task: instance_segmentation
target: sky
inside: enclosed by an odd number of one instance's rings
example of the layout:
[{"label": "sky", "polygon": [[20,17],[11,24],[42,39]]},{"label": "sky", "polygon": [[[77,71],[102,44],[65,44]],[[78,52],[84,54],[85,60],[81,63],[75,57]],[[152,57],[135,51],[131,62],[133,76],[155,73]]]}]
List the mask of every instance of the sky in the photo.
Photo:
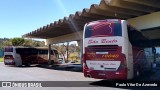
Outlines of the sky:
[{"label": "sky", "polygon": [[66,15],[68,18],[69,14],[75,14],[76,11],[82,11],[84,7],[85,8],[91,8],[89,7],[93,4],[99,4],[100,2],[100,0],[0,0],[0,38],[11,38],[20,37],[25,34],[33,31],[37,29],[60,19],[63,19]]}]

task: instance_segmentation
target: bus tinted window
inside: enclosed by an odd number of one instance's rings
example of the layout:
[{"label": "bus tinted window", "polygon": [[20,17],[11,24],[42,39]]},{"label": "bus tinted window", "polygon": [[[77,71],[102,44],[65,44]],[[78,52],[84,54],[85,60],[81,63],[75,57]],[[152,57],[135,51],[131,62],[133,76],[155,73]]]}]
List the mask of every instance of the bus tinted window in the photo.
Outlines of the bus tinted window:
[{"label": "bus tinted window", "polygon": [[53,52],[54,52],[56,57],[59,58],[58,51],[57,50],[53,50]]},{"label": "bus tinted window", "polygon": [[33,54],[31,55],[36,55],[37,54],[37,50],[33,48],[16,48],[16,52],[17,54],[26,55]]},{"label": "bus tinted window", "polygon": [[30,50],[32,55],[36,55],[37,54],[37,50],[36,49],[32,50],[33,49]]},{"label": "bus tinted window", "polygon": [[[146,37],[144,36],[142,32],[138,31],[130,26],[128,25],[127,27],[128,31],[129,41],[130,41],[132,45],[140,47],[152,47],[152,43],[151,40],[150,40]],[[141,43],[142,42],[144,43]]]},{"label": "bus tinted window", "polygon": [[[39,51],[38,49],[38,54],[48,54],[48,50],[46,50],[40,49]],[[54,54],[52,50],[51,52],[52,56]]]},{"label": "bus tinted window", "polygon": [[3,51],[8,52],[13,52],[13,48],[5,48],[5,50]]},{"label": "bus tinted window", "polygon": [[39,50],[39,54],[48,54],[48,50]]},{"label": "bus tinted window", "polygon": [[117,22],[118,23],[113,23],[105,21],[100,21],[98,22],[92,22],[87,25],[85,29],[85,38],[92,37],[96,37],[111,36],[122,36],[122,30],[121,23]]},{"label": "bus tinted window", "polygon": [[[48,54],[48,49],[43,49],[29,48],[16,48],[16,53],[19,54],[26,55],[33,54],[31,55],[42,54]],[[53,50],[52,52],[51,50],[51,54],[54,55],[55,52],[55,54],[59,54],[58,53],[55,49],[54,52],[53,54]]]}]

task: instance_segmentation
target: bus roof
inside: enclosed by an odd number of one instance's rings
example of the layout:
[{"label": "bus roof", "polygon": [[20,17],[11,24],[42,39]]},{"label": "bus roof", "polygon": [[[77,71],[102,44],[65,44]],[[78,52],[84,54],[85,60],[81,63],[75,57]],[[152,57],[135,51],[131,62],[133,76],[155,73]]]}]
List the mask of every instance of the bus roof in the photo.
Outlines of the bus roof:
[{"label": "bus roof", "polygon": [[[49,48],[45,47],[31,47],[19,46],[7,46],[4,48],[31,48],[40,49],[44,49],[45,50]],[[55,50],[56,50],[58,49],[52,48],[50,49]]]},{"label": "bus roof", "polygon": [[97,22],[105,21],[110,22],[115,22],[113,23],[118,22],[120,23],[122,20],[120,19],[106,19],[104,20],[98,20],[89,22],[86,24]]}]

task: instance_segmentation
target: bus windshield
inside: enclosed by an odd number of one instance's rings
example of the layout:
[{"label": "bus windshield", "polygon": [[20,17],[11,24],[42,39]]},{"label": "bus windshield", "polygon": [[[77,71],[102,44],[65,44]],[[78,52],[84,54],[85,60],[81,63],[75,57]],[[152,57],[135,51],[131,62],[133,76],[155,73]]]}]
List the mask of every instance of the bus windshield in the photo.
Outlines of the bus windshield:
[{"label": "bus windshield", "polygon": [[103,21],[99,21],[93,22],[88,23],[87,27],[85,29],[85,38],[94,37],[99,37],[114,36],[122,36],[122,32],[121,23],[119,22],[106,22],[104,19]]}]

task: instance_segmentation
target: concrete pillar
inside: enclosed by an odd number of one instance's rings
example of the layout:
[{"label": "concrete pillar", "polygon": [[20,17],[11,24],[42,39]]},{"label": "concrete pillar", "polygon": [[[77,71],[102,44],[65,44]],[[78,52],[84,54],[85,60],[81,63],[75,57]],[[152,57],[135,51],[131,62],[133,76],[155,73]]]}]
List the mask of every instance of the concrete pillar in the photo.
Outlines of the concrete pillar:
[{"label": "concrete pillar", "polygon": [[48,60],[49,62],[47,63],[51,64],[51,44],[49,44],[48,47]]},{"label": "concrete pillar", "polygon": [[82,46],[82,40],[77,40],[77,42],[78,46]]},{"label": "concrete pillar", "polygon": [[66,50],[67,52],[66,51],[67,55],[66,61],[68,62],[69,54],[69,42],[67,42]]},{"label": "concrete pillar", "polygon": [[78,45],[79,47],[80,45],[80,64],[82,65],[83,64],[82,61],[83,49],[83,44],[82,39],[77,41]]}]

